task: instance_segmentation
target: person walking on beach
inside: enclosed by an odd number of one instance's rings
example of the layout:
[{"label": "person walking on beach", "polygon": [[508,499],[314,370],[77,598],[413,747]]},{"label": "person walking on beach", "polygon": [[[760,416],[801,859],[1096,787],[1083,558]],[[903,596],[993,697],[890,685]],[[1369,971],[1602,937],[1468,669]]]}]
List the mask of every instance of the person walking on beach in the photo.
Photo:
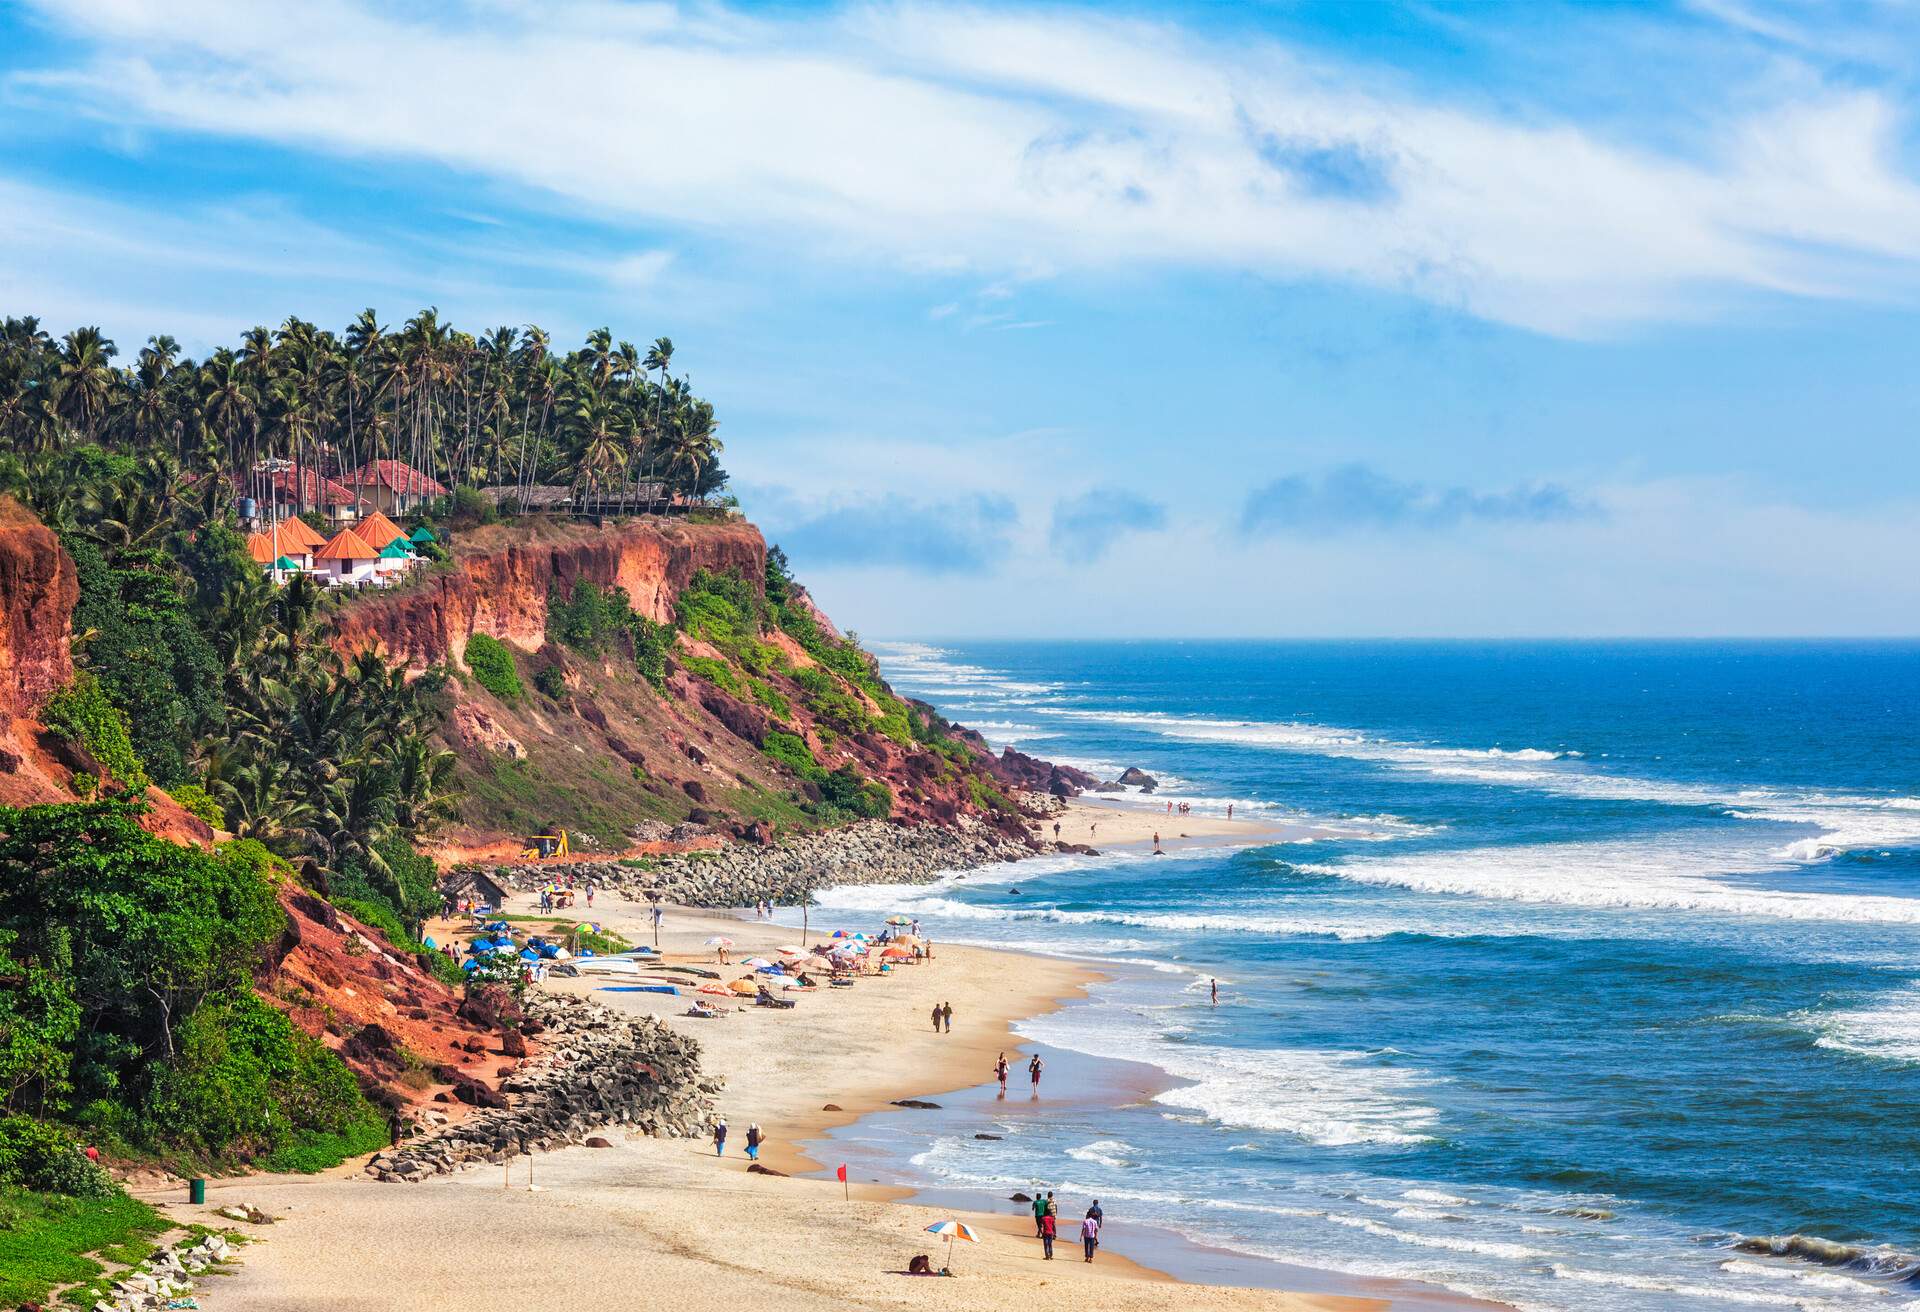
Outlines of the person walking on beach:
[{"label": "person walking on beach", "polygon": [[728,1132],[727,1122],[722,1118],[716,1120],[713,1130],[713,1139],[717,1156],[724,1156],[724,1147]]},{"label": "person walking on beach", "polygon": [[1045,1194],[1037,1190],[1031,1203],[1036,1227],[1036,1238],[1044,1235],[1044,1221],[1047,1211],[1047,1200]]},{"label": "person walking on beach", "polygon": [[1101,1222],[1089,1209],[1081,1224],[1080,1230],[1084,1251],[1084,1260],[1087,1264],[1092,1262],[1095,1249],[1098,1245]]},{"label": "person walking on beach", "polygon": [[1044,1260],[1053,1260],[1053,1248],[1057,1230],[1057,1217],[1050,1208],[1040,1219],[1040,1232],[1044,1253]]},{"label": "person walking on beach", "polygon": [[1162,854],[1161,837],[1158,831],[1155,831],[1153,835],[1153,850],[1154,854]]},{"label": "person walking on beach", "polygon": [[932,1009],[931,1016],[933,1030],[937,1033],[940,1032],[943,1015],[943,1008],[941,1004],[935,1004]]},{"label": "person walking on beach", "polygon": [[1044,1065],[1040,1056],[1036,1053],[1031,1058],[1028,1065],[1033,1092],[1037,1095],[1038,1090]]},{"label": "person walking on beach", "polygon": [[764,1139],[764,1135],[758,1123],[751,1123],[746,1136],[746,1154],[749,1161],[757,1161],[759,1149]]},{"label": "person walking on beach", "polygon": [[1230,821],[1233,817],[1234,804],[1230,802],[1227,808],[1227,817]]},{"label": "person walking on beach", "polygon": [[596,889],[593,881],[589,880],[585,888],[585,899],[586,905],[590,910],[594,903],[594,898]]},{"label": "person walking on beach", "polygon": [[1005,1095],[1009,1071],[1009,1065],[1005,1053],[1001,1052],[996,1060],[995,1071],[1001,1095]]},{"label": "person walking on beach", "polygon": [[950,1002],[943,1002],[942,1007],[942,1019],[945,1032],[950,1033],[953,1011]]}]

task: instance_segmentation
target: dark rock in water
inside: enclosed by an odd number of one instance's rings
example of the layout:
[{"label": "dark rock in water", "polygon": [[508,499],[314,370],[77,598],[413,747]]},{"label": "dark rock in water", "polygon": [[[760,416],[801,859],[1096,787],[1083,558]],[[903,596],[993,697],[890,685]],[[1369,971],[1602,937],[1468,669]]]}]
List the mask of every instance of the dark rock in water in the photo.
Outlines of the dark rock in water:
[{"label": "dark rock in water", "polygon": [[599,1149],[610,1148],[614,1145],[606,1138],[599,1136],[592,1136],[585,1140],[585,1147]]},{"label": "dark rock in water", "polygon": [[891,1105],[913,1109],[940,1109],[941,1105],[935,1102],[917,1099],[892,1100]]},{"label": "dark rock in water", "polygon": [[1120,774],[1115,782],[1120,785],[1140,788],[1143,793],[1153,792],[1157,787],[1157,779],[1136,767],[1130,767]]},{"label": "dark rock in water", "polygon": [[1010,1201],[1022,1203],[1029,1203],[1033,1201],[1031,1197],[1023,1192],[1017,1192],[1010,1196]]},{"label": "dark rock in water", "polygon": [[973,1136],[976,1140],[991,1141],[1001,1141],[1003,1137],[999,1135],[986,1133],[977,1133]]},{"label": "dark rock in water", "polygon": [[1113,782],[1101,782],[1091,786],[1089,791],[1106,794],[1118,793],[1125,790],[1121,785]]},{"label": "dark rock in water", "polygon": [[780,1177],[786,1177],[787,1173],[768,1167],[757,1162],[748,1165],[747,1172],[749,1173]]},{"label": "dark rock in water", "polygon": [[823,1105],[822,1110],[830,1112],[837,1112],[845,1110],[837,1104],[828,1103]]}]

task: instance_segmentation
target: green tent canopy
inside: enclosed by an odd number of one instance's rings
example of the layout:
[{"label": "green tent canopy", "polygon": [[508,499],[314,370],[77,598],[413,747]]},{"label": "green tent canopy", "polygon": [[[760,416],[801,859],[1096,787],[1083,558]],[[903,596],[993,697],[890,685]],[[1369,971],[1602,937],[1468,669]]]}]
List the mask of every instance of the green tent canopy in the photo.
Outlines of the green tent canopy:
[{"label": "green tent canopy", "polygon": [[379,556],[383,559],[394,559],[409,560],[413,558],[413,554],[408,550],[405,539],[397,539],[380,551]]},{"label": "green tent canopy", "polygon": [[414,530],[409,540],[413,543],[418,544],[436,542],[437,538],[430,528],[423,525]]},{"label": "green tent canopy", "polygon": [[273,569],[281,571],[291,571],[298,572],[301,567],[294,561],[288,557],[283,555],[274,562]]}]

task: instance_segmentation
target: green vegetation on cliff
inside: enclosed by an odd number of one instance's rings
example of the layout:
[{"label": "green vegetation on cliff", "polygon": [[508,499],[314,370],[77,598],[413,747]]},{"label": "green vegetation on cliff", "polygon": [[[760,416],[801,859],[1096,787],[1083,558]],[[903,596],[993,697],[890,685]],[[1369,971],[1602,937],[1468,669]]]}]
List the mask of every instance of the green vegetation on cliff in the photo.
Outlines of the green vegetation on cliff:
[{"label": "green vegetation on cliff", "polygon": [[286,925],[275,887],[291,873],[258,843],[237,841],[213,853],[160,840],[139,827],[140,802],[118,800],[0,810],[0,1044],[0,1112],[71,1124],[105,1145],[192,1164],[261,1160],[308,1166],[342,1150],[377,1140],[384,1124],[339,1058],[254,994],[250,983],[263,951]]}]

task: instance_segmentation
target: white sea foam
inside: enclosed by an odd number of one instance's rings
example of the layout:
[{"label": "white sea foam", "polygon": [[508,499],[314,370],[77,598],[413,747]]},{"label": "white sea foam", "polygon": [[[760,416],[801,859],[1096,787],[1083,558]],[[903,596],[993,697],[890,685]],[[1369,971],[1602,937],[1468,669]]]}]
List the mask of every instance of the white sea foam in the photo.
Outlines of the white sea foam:
[{"label": "white sea foam", "polygon": [[1899,1062],[1920,1063],[1920,979],[1887,992],[1865,1005],[1829,1011],[1814,1010],[1798,1013],[1794,1019],[1799,1023],[1818,1032],[1816,1046]]},{"label": "white sea foam", "polygon": [[1155,1096],[1165,1106],[1194,1111],[1217,1123],[1287,1134],[1307,1142],[1330,1147],[1401,1146],[1429,1141],[1439,1112],[1417,1099],[1419,1090],[1432,1081],[1422,1072],[1377,1064],[1369,1053],[1308,1049],[1240,1049],[1186,1042],[1166,1043],[1175,1027],[1141,1009],[1112,1005],[1026,1020],[1017,1027],[1023,1036],[1097,1056],[1152,1063],[1188,1084]]},{"label": "white sea foam", "polygon": [[1549,1267],[1553,1275],[1560,1279],[1624,1289],[1717,1301],[1801,1308],[1812,1306],[1804,1298],[1789,1294],[1780,1294],[1733,1285],[1722,1287],[1623,1272],[1582,1269],[1555,1263]]},{"label": "white sea foam", "polygon": [[1132,1145],[1118,1140],[1100,1140],[1083,1146],[1066,1149],[1066,1155],[1074,1159],[1118,1170],[1134,1165],[1134,1159],[1128,1155],[1136,1152]]},{"label": "white sea foam", "polygon": [[1756,1276],[1777,1281],[1790,1281],[1800,1287],[1830,1290],[1838,1292],[1885,1295],[1890,1292],[1885,1286],[1846,1275],[1783,1265],[1772,1265],[1744,1258],[1733,1258],[1720,1263],[1720,1269],[1730,1274]]},{"label": "white sea foam", "polygon": [[1669,842],[1651,839],[1535,844],[1355,857],[1337,864],[1300,864],[1298,869],[1364,884],[1404,887],[1420,892],[1577,907],[1693,911],[1781,919],[1920,924],[1920,899],[1867,894],[1825,893],[1731,885],[1712,878],[1710,873],[1764,870],[1774,863],[1765,853],[1749,845],[1686,836]]}]

